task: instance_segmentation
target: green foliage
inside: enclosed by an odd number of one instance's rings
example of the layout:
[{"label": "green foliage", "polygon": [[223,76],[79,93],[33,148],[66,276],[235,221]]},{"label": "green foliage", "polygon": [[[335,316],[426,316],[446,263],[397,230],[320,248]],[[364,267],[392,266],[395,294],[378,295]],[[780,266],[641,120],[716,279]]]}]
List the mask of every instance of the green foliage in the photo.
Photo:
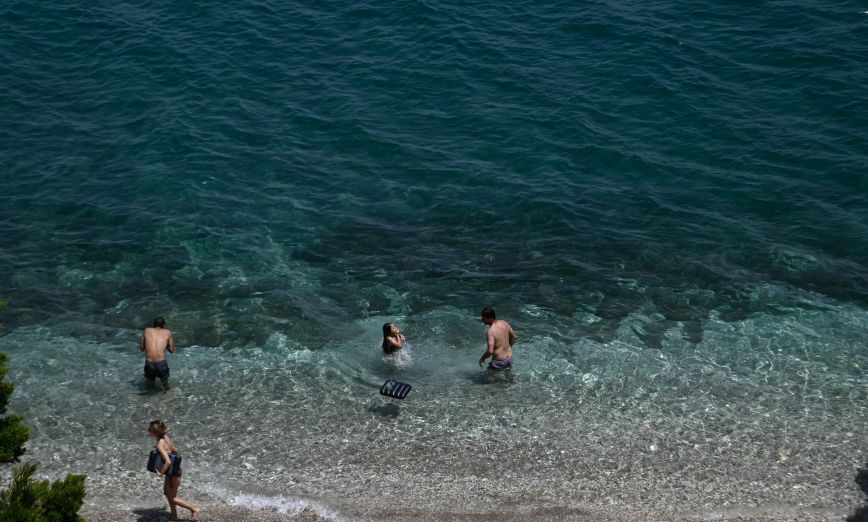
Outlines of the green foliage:
[{"label": "green foliage", "polygon": [[0,520],[12,522],[81,522],[85,519],[77,514],[82,505],[85,494],[85,476],[71,474],[61,481],[35,481],[31,478],[38,466],[34,463],[26,463],[14,470],[11,488],[0,493]]},{"label": "green foliage", "polygon": [[[48,480],[34,481],[32,477],[38,466],[34,463],[25,463],[13,471],[13,480],[10,489],[0,492],[0,521],[9,522],[83,522],[84,518],[77,515],[85,496],[85,475],[68,474],[64,480],[49,482]],[[24,444],[29,438],[29,428],[24,422],[24,416],[13,414],[0,418],[0,461],[7,462],[15,460],[25,452]],[[8,354],[0,351],[0,414],[4,414],[15,385],[4,381],[8,371]],[[0,300],[0,311],[7,305],[6,301]]]},{"label": "green foliage", "polygon": [[[24,445],[29,437],[29,427],[23,423],[24,418],[20,415],[10,415],[0,418],[0,462],[7,462],[14,461],[26,451]],[[11,383],[5,382],[5,377],[8,372],[8,354],[0,351],[0,413],[5,413],[6,409],[15,386]]]},{"label": "green foliage", "polygon": [[0,462],[10,462],[16,460],[27,451],[23,446],[29,438],[30,431],[28,426],[23,423],[24,417],[20,415],[10,415],[0,419]]},{"label": "green foliage", "polygon": [[12,383],[4,382],[6,374],[8,373],[8,354],[4,352],[0,352],[0,413],[5,413],[10,398],[15,386]]}]

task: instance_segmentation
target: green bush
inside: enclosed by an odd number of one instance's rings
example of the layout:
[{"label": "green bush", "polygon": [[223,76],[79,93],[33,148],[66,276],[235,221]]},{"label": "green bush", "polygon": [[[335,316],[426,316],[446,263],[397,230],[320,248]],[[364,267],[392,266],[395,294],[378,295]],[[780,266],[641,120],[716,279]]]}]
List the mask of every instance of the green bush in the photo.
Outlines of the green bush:
[{"label": "green bush", "polygon": [[38,466],[30,461],[15,469],[11,488],[0,493],[0,520],[9,522],[81,522],[85,519],[77,514],[83,503],[85,492],[85,475],[69,474],[63,481],[33,481],[32,476]]},{"label": "green bush", "polygon": [[[24,445],[29,437],[29,427],[23,423],[23,415],[10,415],[0,418],[0,462],[8,462],[16,460],[25,452]],[[8,354],[0,351],[0,414],[5,413],[11,395],[15,387],[12,383],[5,382],[5,377],[8,372]]]},{"label": "green bush", "polygon": [[24,416],[18,415],[11,415],[0,419],[0,462],[10,462],[15,461],[26,451],[23,446],[29,437],[29,427],[23,423]]},{"label": "green bush", "polygon": [[[7,522],[80,522],[85,520],[77,514],[83,503],[85,495],[85,475],[68,474],[63,481],[34,481],[32,477],[37,468],[36,463],[26,463],[13,470],[13,480],[10,489],[0,492],[0,521]],[[23,423],[24,416],[14,414],[0,418],[0,461],[8,462],[16,459],[26,451],[23,446],[29,437],[29,427]],[[0,352],[0,414],[5,413],[10,398],[15,386],[3,380],[8,372],[8,354]],[[7,305],[5,301],[0,300],[0,310]]]}]

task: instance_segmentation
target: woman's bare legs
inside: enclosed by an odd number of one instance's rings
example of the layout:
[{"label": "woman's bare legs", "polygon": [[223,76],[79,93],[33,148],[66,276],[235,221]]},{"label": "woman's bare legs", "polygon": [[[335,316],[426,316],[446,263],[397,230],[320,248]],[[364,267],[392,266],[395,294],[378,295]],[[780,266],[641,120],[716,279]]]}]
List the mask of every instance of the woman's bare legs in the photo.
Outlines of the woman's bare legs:
[{"label": "woman's bare legs", "polygon": [[191,512],[191,519],[195,520],[199,510],[187,502],[177,497],[177,493],[180,485],[181,478],[176,476],[166,476],[164,484],[164,493],[169,503],[170,507],[171,515],[170,519],[174,521],[178,520],[176,506],[178,506],[187,509]]}]

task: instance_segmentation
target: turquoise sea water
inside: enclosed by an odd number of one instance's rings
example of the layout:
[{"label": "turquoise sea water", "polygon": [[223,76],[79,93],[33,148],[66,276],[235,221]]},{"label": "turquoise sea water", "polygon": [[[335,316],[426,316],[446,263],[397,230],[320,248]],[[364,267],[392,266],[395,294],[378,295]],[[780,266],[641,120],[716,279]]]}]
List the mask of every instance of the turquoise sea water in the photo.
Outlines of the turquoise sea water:
[{"label": "turquoise sea water", "polygon": [[[781,511],[845,512],[859,502],[854,470],[866,461],[868,334],[868,7],[855,2],[694,2],[488,3],[247,1],[229,4],[12,2],[0,9],[0,296],[8,300],[0,349],[12,353],[11,379],[17,386],[11,409],[25,414],[33,432],[28,451],[45,473],[88,472],[89,503],[135,507],[160,506],[159,488],[145,472],[147,421],[164,417],[185,454],[187,496],[200,501],[294,509],[305,504],[346,520],[464,519],[484,515],[525,519],[533,512],[564,520],[594,506],[644,507],[661,515]],[[482,386],[477,361],[485,346],[480,308],[490,305],[518,331],[516,382]],[[175,388],[168,393],[147,393],[141,373],[140,330],[161,314],[174,330],[180,353],[169,357]],[[378,352],[381,324],[397,320],[412,348],[397,365]],[[405,402],[383,400],[376,389],[389,376],[415,385]]]}]

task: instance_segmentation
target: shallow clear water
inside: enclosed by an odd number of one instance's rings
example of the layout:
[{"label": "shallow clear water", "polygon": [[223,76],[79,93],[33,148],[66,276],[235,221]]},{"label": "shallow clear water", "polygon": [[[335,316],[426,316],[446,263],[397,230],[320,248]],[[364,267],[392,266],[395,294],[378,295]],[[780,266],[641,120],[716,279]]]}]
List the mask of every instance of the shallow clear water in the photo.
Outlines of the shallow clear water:
[{"label": "shallow clear water", "polygon": [[[843,511],[858,503],[854,472],[865,460],[868,395],[868,226],[865,25],[864,9],[840,4],[729,6],[706,2],[685,9],[665,3],[567,5],[347,4],[249,2],[201,8],[130,3],[110,6],[12,5],[0,20],[0,119],[0,296],[8,300],[0,349],[12,353],[13,409],[25,414],[33,432],[27,453],[47,473],[88,472],[89,502],[138,506],[160,502],[156,483],[144,471],[148,420],[165,418],[185,455],[185,489],[193,499],[295,509],[308,503],[336,518],[375,520],[544,512],[565,518],[583,506],[645,506],[662,514],[797,509]],[[485,346],[479,309],[490,304],[518,331],[516,381],[482,385],[477,361]],[[137,344],[141,329],[159,315],[166,317],[180,348],[169,360],[174,388],[168,393],[146,391]],[[413,349],[397,365],[379,352],[380,327],[397,320]],[[403,402],[381,398],[376,390],[386,377],[414,384]]]}]

